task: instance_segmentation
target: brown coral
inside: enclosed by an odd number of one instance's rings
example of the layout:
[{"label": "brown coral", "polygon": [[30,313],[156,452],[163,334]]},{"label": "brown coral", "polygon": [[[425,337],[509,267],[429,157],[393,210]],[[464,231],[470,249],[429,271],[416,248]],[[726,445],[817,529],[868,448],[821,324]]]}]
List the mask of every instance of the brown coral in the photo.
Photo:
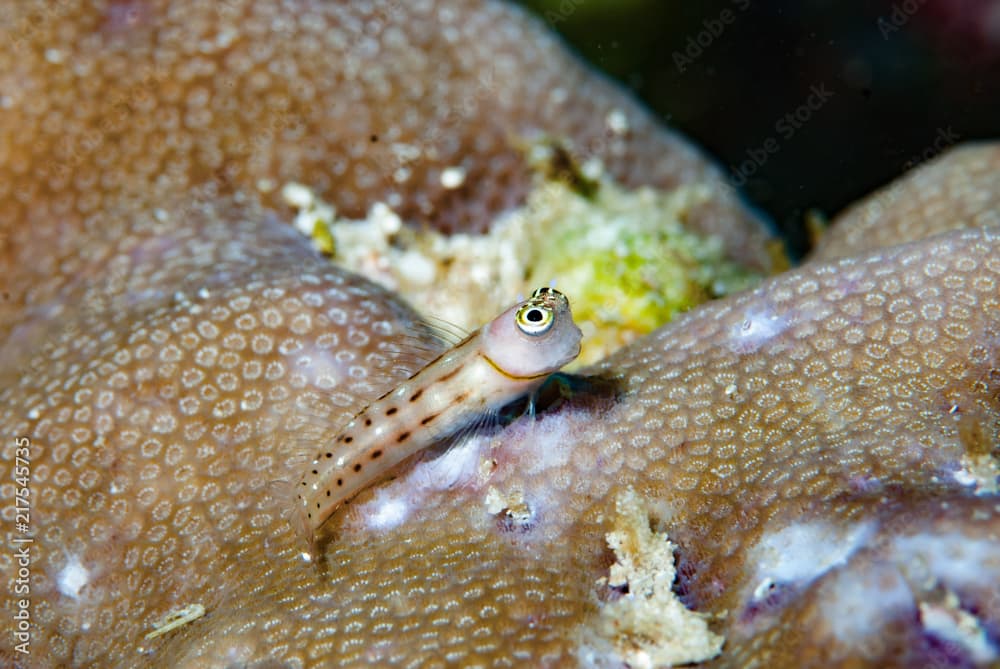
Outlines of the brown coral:
[{"label": "brown coral", "polygon": [[[873,562],[898,564],[895,593],[910,592],[910,604],[879,618],[885,641],[866,660],[886,667],[896,644],[948,634],[947,619],[997,625],[998,603],[969,594],[982,580],[916,576],[906,566],[920,556],[988,554],[1000,546],[995,507],[973,499],[967,457],[994,458],[1000,388],[1000,231],[980,227],[827,263],[814,262],[745,294],[700,308],[592,369],[613,382],[589,386],[533,423],[526,419],[406,471],[395,481],[369,491],[334,521],[323,565],[307,564],[285,516],[292,498],[280,482],[297,474],[296,456],[334,428],[339,410],[396,373],[392,353],[412,316],[404,306],[369,284],[323,264],[270,213],[267,181],[310,178],[345,209],[392,195],[369,163],[373,119],[383,119],[376,145],[400,140],[386,120],[413,110],[411,128],[435,127],[429,96],[379,98],[407,83],[461,102],[486,61],[520,72],[543,57],[553,60],[526,84],[507,79],[459,125],[469,134],[438,136],[401,188],[402,207],[416,216],[425,202],[446,222],[479,210],[484,218],[520,193],[513,176],[496,190],[448,194],[435,185],[434,171],[461,155],[473,175],[517,174],[505,133],[562,132],[580,144],[603,132],[605,113],[623,107],[633,133],[609,165],[624,181],[649,172],[662,185],[713,174],[603,83],[592,83],[521,15],[495,3],[373,4],[373,16],[347,5],[302,3],[280,15],[272,4],[118,2],[90,10],[71,4],[6,6],[15,39],[3,54],[5,123],[0,168],[4,268],[10,279],[0,397],[4,468],[13,466],[16,434],[31,440],[33,656],[17,655],[8,636],[0,649],[7,662],[109,666],[540,665],[583,661],[581,645],[614,593],[595,585],[614,561],[605,548],[615,495],[632,486],[678,547],[680,593],[697,611],[728,616],[713,623],[728,639],[718,664],[864,662],[832,641],[822,605],[839,584],[866,584]],[[776,548],[841,545],[840,561],[803,572],[771,558]],[[154,622],[190,604],[203,604],[207,615],[149,641]],[[346,55],[406,47],[411,58],[370,72]],[[568,104],[530,108],[557,74],[573,81]],[[294,110],[302,122],[269,127],[268,110]],[[141,65],[156,61],[167,69],[144,86]],[[17,564],[9,551],[0,560],[6,582],[14,582]],[[997,565],[982,560],[980,578],[995,584]],[[906,626],[916,610],[925,622],[923,633]],[[0,494],[10,501],[16,488],[6,474]],[[485,22],[496,36],[477,52]],[[8,539],[20,536],[5,505]],[[89,148],[76,140],[97,127]],[[238,148],[256,134],[261,148]],[[982,181],[957,183],[982,193]],[[426,29],[432,13],[445,25]],[[449,75],[429,74],[442,61]]]},{"label": "brown coral", "polygon": [[[0,270],[9,278],[2,320],[6,326],[50,305],[64,281],[85,279],[79,236],[99,228],[112,237],[122,223],[198,186],[280,207],[277,189],[289,180],[306,184],[348,216],[361,217],[375,201],[384,201],[409,220],[446,229],[482,230],[502,210],[521,201],[531,181],[523,151],[530,142],[543,136],[568,145],[579,160],[598,158],[623,184],[704,184],[713,197],[691,212],[689,225],[724,236],[734,257],[767,267],[764,229],[739,208],[716,170],[685,142],[654,125],[648,112],[572,60],[559,43],[519,11],[495,2],[403,3],[387,0],[368,3],[238,1],[173,3],[124,0],[92,3],[64,0],[56,3],[7,2],[0,6],[0,102],[0,225],[4,231]],[[446,188],[440,175],[448,167],[462,167],[467,175],[459,188]]]},{"label": "brown coral", "polygon": [[826,260],[866,252],[876,247],[893,245],[905,240],[911,241],[958,228],[1000,226],[1000,147],[994,143],[967,144],[946,152],[929,163],[911,171],[904,177],[844,211],[834,219],[832,226],[812,256],[813,260]]}]

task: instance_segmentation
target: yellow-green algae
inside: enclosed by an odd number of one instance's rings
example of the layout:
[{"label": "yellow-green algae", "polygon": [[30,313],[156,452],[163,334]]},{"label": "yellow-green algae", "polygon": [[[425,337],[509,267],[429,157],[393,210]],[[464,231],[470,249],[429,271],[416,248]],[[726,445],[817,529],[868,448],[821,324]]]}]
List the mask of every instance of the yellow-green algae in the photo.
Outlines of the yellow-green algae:
[{"label": "yellow-green algae", "polygon": [[745,289],[761,277],[727,259],[720,239],[703,237],[685,229],[681,222],[689,210],[712,195],[707,186],[686,186],[667,193],[648,188],[626,191],[597,174],[598,187],[585,195],[561,180],[539,178],[525,205],[495,220],[487,235],[450,235],[406,226],[387,205],[376,203],[364,221],[339,219],[331,206],[318,200],[308,189],[295,183],[284,186],[285,200],[298,210],[296,225],[337,262],[403,295],[420,311],[471,330],[490,319],[520,296],[541,285],[554,284],[570,297],[576,320],[585,334],[584,347],[576,366],[591,363],[670,320],[675,315],[711,298]]}]

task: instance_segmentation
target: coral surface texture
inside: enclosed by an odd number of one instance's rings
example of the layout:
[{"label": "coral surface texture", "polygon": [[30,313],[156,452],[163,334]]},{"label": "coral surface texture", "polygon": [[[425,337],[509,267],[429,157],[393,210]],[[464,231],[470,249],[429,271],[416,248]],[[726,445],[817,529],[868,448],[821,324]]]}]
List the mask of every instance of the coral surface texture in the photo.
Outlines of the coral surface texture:
[{"label": "coral surface texture", "polygon": [[840,215],[812,258],[743,292],[704,304],[566,378],[532,415],[513,415],[404,466],[333,515],[313,557],[291,523],[295,481],[315,452],[328,450],[345,417],[442,348],[406,299],[329,261],[291,223],[296,213],[279,195],[287,183],[303,184],[346,217],[362,218],[378,204],[412,226],[475,234],[526,202],[544,178],[530,161],[531,147],[546,144],[568,174],[596,173],[619,189],[694,190],[682,223],[691,233],[714,238],[727,260],[766,274],[779,270],[769,234],[700,151],[658,123],[622,91],[581,64],[535,18],[496,0],[30,0],[0,0],[0,460],[3,533],[0,665],[14,667],[648,667],[687,662],[707,667],[983,667],[1000,665],[1000,145],[967,144],[906,175]]}]

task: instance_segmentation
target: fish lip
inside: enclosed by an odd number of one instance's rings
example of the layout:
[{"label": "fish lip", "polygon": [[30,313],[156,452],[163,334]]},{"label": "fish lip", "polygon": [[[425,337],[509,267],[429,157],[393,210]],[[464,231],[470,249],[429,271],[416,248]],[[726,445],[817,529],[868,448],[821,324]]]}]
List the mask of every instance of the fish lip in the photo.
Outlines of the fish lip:
[{"label": "fish lip", "polygon": [[547,377],[559,369],[548,371],[539,374],[529,375],[520,375],[512,374],[501,367],[485,353],[480,352],[480,356],[485,360],[498,372],[502,375],[510,379],[521,380],[532,380]]}]

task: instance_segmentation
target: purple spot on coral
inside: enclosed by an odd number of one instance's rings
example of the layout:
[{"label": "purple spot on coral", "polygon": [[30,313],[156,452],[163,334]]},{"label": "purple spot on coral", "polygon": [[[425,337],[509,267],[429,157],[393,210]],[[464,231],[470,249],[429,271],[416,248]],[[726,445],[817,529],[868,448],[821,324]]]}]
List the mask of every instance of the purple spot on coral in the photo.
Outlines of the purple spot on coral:
[{"label": "purple spot on coral", "polygon": [[777,614],[794,597],[796,588],[788,584],[772,582],[751,598],[747,603],[740,615],[739,624],[749,625],[754,623],[762,616],[769,617]]},{"label": "purple spot on coral", "polygon": [[917,644],[917,657],[912,657],[907,666],[918,667],[933,667],[937,669],[971,669],[977,665],[960,646],[954,642],[943,639],[931,634],[925,634],[921,643]]},{"label": "purple spot on coral", "polygon": [[126,33],[149,22],[151,14],[147,1],[141,0],[126,0],[124,1],[112,2],[105,12],[105,22],[102,28],[111,33]]},{"label": "purple spot on coral", "polygon": [[882,489],[883,485],[879,478],[872,475],[863,474],[851,477],[848,481],[848,486],[851,492],[858,494],[869,494],[878,492]]}]

